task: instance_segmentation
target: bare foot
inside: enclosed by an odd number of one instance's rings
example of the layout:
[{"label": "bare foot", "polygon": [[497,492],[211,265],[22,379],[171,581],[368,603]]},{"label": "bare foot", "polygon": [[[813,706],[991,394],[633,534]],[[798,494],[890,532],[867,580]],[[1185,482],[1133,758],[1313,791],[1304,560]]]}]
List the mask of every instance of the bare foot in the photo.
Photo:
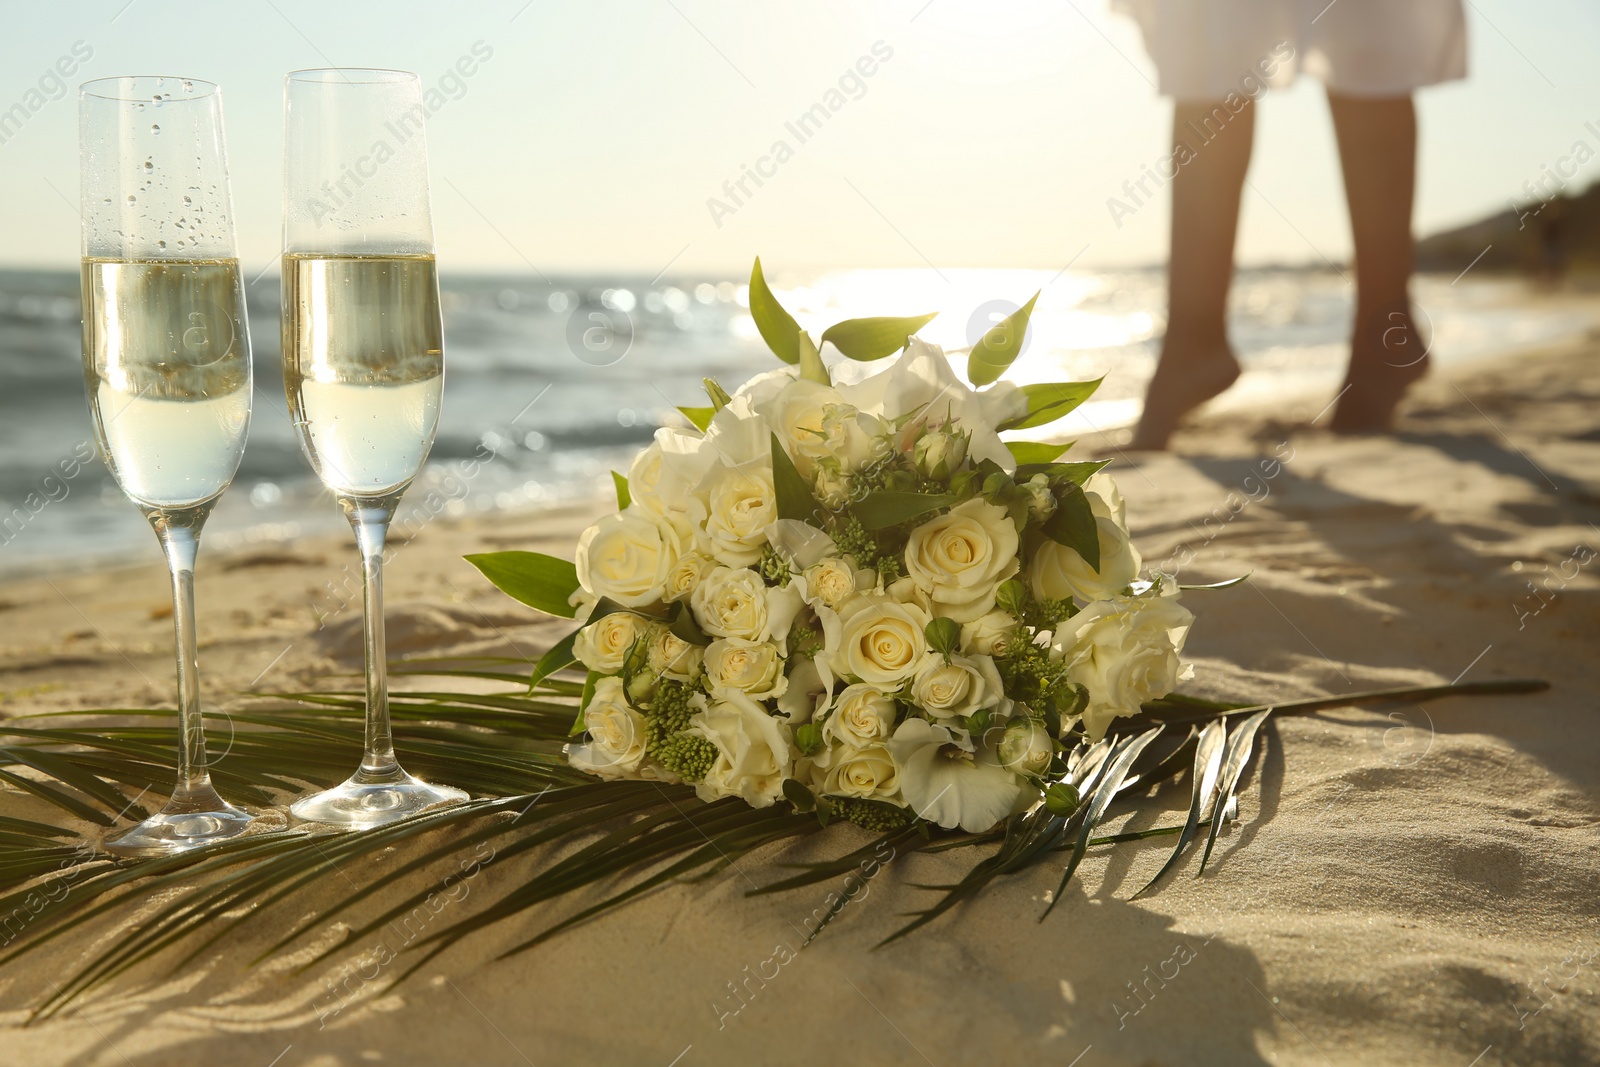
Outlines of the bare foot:
[{"label": "bare foot", "polygon": [[1377,434],[1390,432],[1393,428],[1395,411],[1409,386],[1428,373],[1430,362],[1426,342],[1417,331],[1409,313],[1392,312],[1386,322],[1359,330],[1353,339],[1350,367],[1331,422],[1331,430],[1341,434]]},{"label": "bare foot", "polygon": [[1148,387],[1140,422],[1128,450],[1166,450],[1170,437],[1185,416],[1232,385],[1239,376],[1240,369],[1231,349],[1224,344],[1180,351],[1174,343],[1165,345],[1156,371]]}]

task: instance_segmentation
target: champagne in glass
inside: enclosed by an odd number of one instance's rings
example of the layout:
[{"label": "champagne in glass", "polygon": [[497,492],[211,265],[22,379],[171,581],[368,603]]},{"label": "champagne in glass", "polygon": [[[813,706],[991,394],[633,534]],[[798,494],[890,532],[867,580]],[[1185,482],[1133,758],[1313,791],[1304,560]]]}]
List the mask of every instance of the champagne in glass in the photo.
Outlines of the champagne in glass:
[{"label": "champagne in glass", "polygon": [[100,451],[122,490],[144,512],[159,539],[170,570],[174,601],[180,740],[176,785],[164,810],[106,842],[111,852],[128,856],[160,856],[184,851],[244,832],[252,817],[219,798],[209,777],[199,694],[193,572],[201,527],[238,468],[245,444],[251,405],[251,359],[243,292],[235,247],[219,88],[205,81],[166,77],[120,77],[87,82],[80,89],[83,342],[85,379]]},{"label": "champagne in glass", "polygon": [[393,71],[328,69],[295,72],[286,79],[285,242],[282,323],[285,386],[291,415],[312,468],[339,502],[355,533],[363,564],[366,673],[365,747],[360,767],[345,783],[293,803],[290,811],[299,819],[355,829],[382,824],[433,806],[468,799],[462,790],[427,783],[403,771],[395,756],[387,697],[381,568],[387,528],[407,487],[423,467],[436,433],[443,381],[443,343],[431,223],[420,81],[414,74]]}]

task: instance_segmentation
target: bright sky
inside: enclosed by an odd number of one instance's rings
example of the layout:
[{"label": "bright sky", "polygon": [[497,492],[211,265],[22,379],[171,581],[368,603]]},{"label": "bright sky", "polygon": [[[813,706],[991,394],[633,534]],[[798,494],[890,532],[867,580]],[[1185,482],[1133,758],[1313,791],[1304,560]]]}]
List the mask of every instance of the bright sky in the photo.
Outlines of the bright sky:
[{"label": "bright sky", "polygon": [[[1106,0],[957,0],[752,4],[721,0],[500,0],[446,4],[376,0],[261,0],[226,4],[168,0],[11,5],[0,47],[0,112],[21,100],[78,41],[93,53],[71,79],[164,72],[223,84],[242,258],[251,271],[276,259],[279,248],[283,72],[329,65],[405,67],[435,86],[475,44],[493,51],[429,122],[434,211],[441,261],[463,269],[743,273],[754,253],[787,271],[836,266],[1063,266],[1083,249],[1078,267],[1154,263],[1166,254],[1166,197],[1114,225],[1105,201],[1164,153],[1171,119],[1134,26],[1108,12]],[[1592,0],[1469,0],[1470,80],[1422,92],[1419,234],[1496,209],[1581,140],[1600,149],[1600,6]],[[1347,256],[1349,241],[1332,133],[1320,85],[1307,79],[1264,100],[1239,246],[1243,262],[1302,262]],[[78,255],[75,92],[47,103],[0,147],[0,264],[68,266]],[[863,87],[804,145],[784,127],[817,102],[876,44],[881,58]],[[782,138],[795,150],[736,211],[715,220],[707,205]],[[1598,160],[1576,179],[1580,187],[1600,176]]]}]

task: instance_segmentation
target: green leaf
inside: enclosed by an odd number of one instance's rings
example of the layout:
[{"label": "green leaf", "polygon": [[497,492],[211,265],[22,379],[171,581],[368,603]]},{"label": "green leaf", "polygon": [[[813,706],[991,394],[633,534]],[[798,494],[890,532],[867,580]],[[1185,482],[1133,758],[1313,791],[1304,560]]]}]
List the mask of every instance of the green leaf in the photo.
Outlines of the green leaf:
[{"label": "green leaf", "polygon": [[749,302],[751,315],[761,335],[775,355],[786,364],[796,364],[799,360],[798,338],[800,327],[794,318],[784,309],[770,289],[764,277],[760,261],[758,256],[754,261],[749,286]]},{"label": "green leaf", "polygon": [[906,346],[910,338],[938,313],[931,313],[926,315],[907,317],[868,317],[841,321],[828,328],[822,335],[822,343],[832,343],[844,356],[859,361],[873,361],[893,354]]},{"label": "green leaf", "polygon": [[1068,414],[1094,393],[1104,379],[1082,382],[1040,383],[1021,386],[1020,390],[1027,400],[1028,410],[1024,416],[1002,422],[998,428],[1004,430],[1032,428],[1052,422]]},{"label": "green leaf", "polygon": [[1039,295],[1037,291],[1025,305],[990,328],[972,349],[968,357],[967,378],[975,386],[987,385],[999,379],[1021,352],[1026,336],[1030,316]]},{"label": "green leaf", "polygon": [[1011,477],[1018,483],[1025,481],[1038,473],[1045,473],[1054,481],[1062,481],[1081,486],[1093,475],[1111,463],[1110,459],[1099,461],[1083,461],[1021,464]]},{"label": "green leaf", "polygon": [[800,373],[800,378],[826,386],[831,386],[832,382],[828,371],[821,358],[818,348],[803,329],[798,335],[798,346]]},{"label": "green leaf", "polygon": [[1073,442],[1058,444],[1053,443],[1006,441],[1005,445],[1019,465],[1049,464],[1071,448]]},{"label": "green leaf", "polygon": [[1053,814],[1065,817],[1074,814],[1081,802],[1081,798],[1076,788],[1070,782],[1062,781],[1051,784],[1044,792],[1044,802],[1049,811]]},{"label": "green leaf", "polygon": [[569,732],[569,736],[577,736],[586,731],[585,712],[595,692],[598,680],[603,676],[598,672],[590,670],[588,674],[579,700],[576,717]]},{"label": "green leaf", "polygon": [[676,409],[697,429],[703,432],[708,428],[715,413],[714,409],[710,407],[680,407]]},{"label": "green leaf", "polygon": [[702,379],[703,386],[712,404],[713,415],[731,403],[731,396],[714,378],[706,377]]},{"label": "green leaf", "polygon": [[498,588],[520,602],[551,615],[567,618],[575,617],[575,608],[567,602],[579,586],[574,564],[545,554],[525,551],[504,551],[469,555],[463,557],[478,569]]},{"label": "green leaf", "polygon": [[947,656],[954,652],[959,644],[961,628],[954,620],[944,617],[936,617],[931,619],[925,628],[925,633],[929,646],[934,650]]},{"label": "green leaf", "polygon": [[624,476],[615,471],[611,471],[619,511],[624,510],[630,506],[631,500],[628,485],[628,479]]},{"label": "green leaf", "polygon": [[872,493],[852,506],[852,511],[867,531],[875,531],[895,526],[932,511],[958,504],[961,498],[947,494],[925,494],[901,491],[882,490]]},{"label": "green leaf", "polygon": [[816,517],[819,507],[813,496],[809,485],[799,472],[774,433],[771,437],[771,448],[775,495],[779,518],[809,521]]},{"label": "green leaf", "polygon": [[822,750],[824,746],[824,740],[820,725],[816,723],[807,723],[795,728],[794,734],[795,744],[803,755],[814,755]]},{"label": "green leaf", "polygon": [[809,812],[814,811],[817,805],[816,798],[809,788],[794,778],[785,778],[782,782],[782,790],[786,799],[790,801],[799,812]]},{"label": "green leaf", "polygon": [[670,632],[688,643],[704,647],[710,644],[711,638],[703,632],[686,601],[680,601],[676,606],[676,610],[669,625]]},{"label": "green leaf", "polygon": [[578,662],[574,652],[575,640],[582,628],[567,636],[547,651],[536,664],[529,681],[530,692],[552,675]]},{"label": "green leaf", "polygon": [[1098,526],[1087,497],[1079,487],[1074,486],[1058,497],[1058,507],[1044,523],[1043,532],[1056,542],[1074,550],[1098,574],[1100,567],[1100,551]]}]

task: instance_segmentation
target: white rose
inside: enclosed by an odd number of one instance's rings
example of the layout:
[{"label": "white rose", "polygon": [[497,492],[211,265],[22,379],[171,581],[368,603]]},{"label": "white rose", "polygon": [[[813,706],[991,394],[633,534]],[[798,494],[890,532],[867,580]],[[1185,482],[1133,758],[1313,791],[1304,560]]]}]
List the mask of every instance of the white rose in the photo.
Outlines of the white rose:
[{"label": "white rose", "polygon": [[763,707],[744,694],[731,690],[691,719],[688,731],[711,742],[719,752],[705,778],[696,787],[698,797],[708,802],[730,795],[740,796],[753,807],[769,807],[782,796],[782,781],[792,770],[792,756],[787,727],[767,713]]},{"label": "white rose", "polygon": [[757,700],[776,698],[786,690],[788,681],[783,672],[784,662],[780,649],[771,641],[759,642],[736,638],[717,638],[706,648],[704,663],[707,684],[713,696],[720,696],[728,690],[738,690]]},{"label": "white rose", "polygon": [[1086,734],[1094,741],[1102,737],[1113,718],[1137,713],[1144,702],[1166,695],[1190,672],[1179,659],[1193,615],[1179,603],[1176,588],[1169,586],[1168,593],[1093,601],[1077,615],[1060,623],[1053,636],[1051,658],[1066,662],[1068,680],[1088,688],[1088,704],[1083,713]]},{"label": "white rose", "polygon": [[691,681],[699,674],[705,651],[701,647],[681,639],[665,626],[656,626],[648,644],[648,661],[650,670],[669,680],[686,683]]},{"label": "white rose", "polygon": [[582,628],[574,641],[573,650],[577,659],[590,669],[605,674],[615,674],[621,671],[629,651],[648,625],[647,621],[639,616],[628,612],[614,612]]},{"label": "white rose", "polygon": [[778,516],[769,460],[734,467],[722,466],[713,472],[705,489],[703,526],[709,554],[725,565],[732,567],[747,566],[757,561],[766,542],[765,530]]},{"label": "white rose", "polygon": [[683,553],[668,572],[664,585],[664,600],[671,602],[680,600],[691,595],[696,587],[701,583],[709,572],[718,566],[717,562],[710,557],[698,552],[691,551]]},{"label": "white rose", "polygon": [[1003,699],[1002,683],[992,659],[986,656],[952,655],[947,663],[942,653],[930,652],[922,661],[909,692],[910,699],[917,706],[936,718],[970,715]]},{"label": "white rose", "polygon": [[1048,732],[1043,726],[1031,719],[1023,718],[1007,724],[998,748],[998,758],[1001,764],[1014,772],[1034,777],[1041,775],[1047,770],[1055,751]]},{"label": "white rose", "polygon": [[821,726],[822,736],[827,742],[857,748],[876,742],[887,740],[892,733],[896,716],[895,701],[876,687],[861,682],[847,687],[836,698],[831,712]]},{"label": "white rose", "polygon": [[920,591],[930,599],[934,613],[964,623],[975,619],[994,608],[996,587],[1017,572],[1017,531],[1006,509],[976,497],[912,530],[905,552],[906,570]]},{"label": "white rose", "polygon": [[1018,621],[1007,612],[996,610],[961,625],[960,650],[965,653],[992,656],[1004,656],[1017,639]]},{"label": "white rose", "polygon": [[584,715],[584,725],[591,738],[589,742],[568,746],[567,753],[570,764],[580,770],[608,778],[628,777],[637,770],[644,758],[648,739],[647,725],[644,717],[627,705],[620,678],[607,677],[599,680]]},{"label": "white rose", "polygon": [[635,608],[654,603],[662,598],[667,575],[677,560],[680,549],[679,537],[670,525],[646,511],[630,507],[620,513],[606,516],[584,531],[578,542],[575,561],[578,577],[583,589],[597,596],[610,598],[621,606]]},{"label": "white rose", "polygon": [[841,628],[837,658],[831,666],[859,680],[895,691],[916,671],[927,651],[925,628],[930,619],[927,613],[917,606],[874,596],[857,597],[851,614],[845,619]]},{"label": "white rose", "polygon": [[829,510],[838,511],[850,503],[851,491],[849,476],[842,471],[829,467],[817,469],[814,484],[814,494],[818,503]]},{"label": "white rose", "polygon": [[836,611],[858,593],[869,587],[871,572],[854,569],[847,560],[836,558],[823,560],[804,571],[805,590],[804,597],[807,603],[820,603]]},{"label": "white rose", "polygon": [[857,748],[843,747],[831,753],[827,767],[822,769],[820,788],[827,795],[865,799],[888,800],[900,792],[899,770],[886,744],[877,743]]},{"label": "white rose", "polygon": [[628,492],[632,504],[666,520],[684,537],[693,530],[688,508],[689,492],[694,486],[683,477],[681,471],[665,462],[662,440],[681,450],[685,445],[676,440],[683,435],[680,431],[664,428],[657,433],[657,440],[638,454],[631,465],[627,474]]},{"label": "white rose", "polygon": [[793,582],[789,587],[768,587],[758,573],[745,568],[715,567],[695,588],[690,598],[691,609],[702,630],[713,637],[736,637],[754,641],[784,641],[795,616],[804,604]]},{"label": "white rose", "polygon": [[1041,599],[1064,600],[1074,596],[1085,602],[1116,597],[1136,579],[1142,564],[1141,557],[1132,543],[1126,525],[1124,500],[1111,478],[1099,472],[1085,484],[1084,491],[1096,521],[1100,554],[1100,570],[1091,569],[1076,550],[1047,539],[1039,546],[1030,562],[1028,580],[1034,595]]},{"label": "white rose", "polygon": [[938,480],[945,480],[958,470],[966,458],[967,448],[967,434],[945,430],[935,430],[927,433],[916,441],[913,452],[914,462],[918,469],[927,477]]}]

